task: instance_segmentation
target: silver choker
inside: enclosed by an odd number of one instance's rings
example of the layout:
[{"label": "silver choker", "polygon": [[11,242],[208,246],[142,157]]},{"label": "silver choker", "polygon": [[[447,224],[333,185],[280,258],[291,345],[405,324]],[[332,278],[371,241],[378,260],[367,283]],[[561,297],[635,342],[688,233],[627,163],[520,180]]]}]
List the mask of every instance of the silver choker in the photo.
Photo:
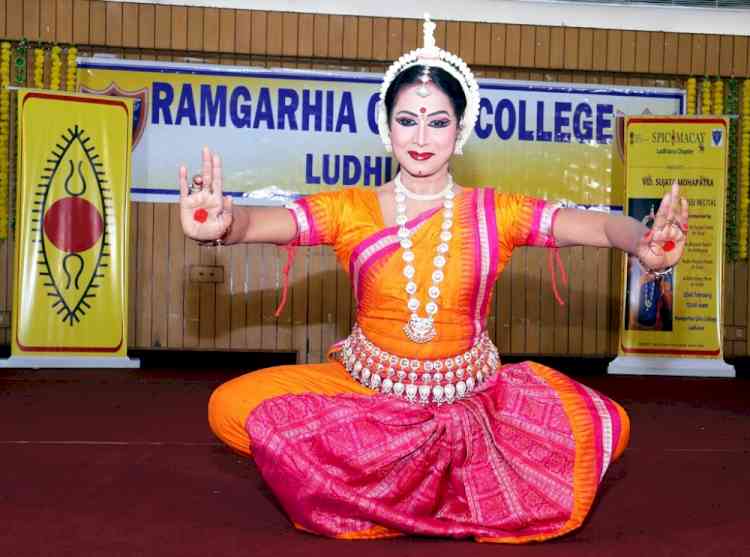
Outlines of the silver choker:
[{"label": "silver choker", "polygon": [[454,183],[449,173],[448,180],[444,189],[438,192],[429,194],[422,194],[414,192],[406,187],[401,180],[400,173],[395,176],[394,181],[396,188],[401,190],[408,199],[419,201],[434,201],[442,198],[453,188]]}]

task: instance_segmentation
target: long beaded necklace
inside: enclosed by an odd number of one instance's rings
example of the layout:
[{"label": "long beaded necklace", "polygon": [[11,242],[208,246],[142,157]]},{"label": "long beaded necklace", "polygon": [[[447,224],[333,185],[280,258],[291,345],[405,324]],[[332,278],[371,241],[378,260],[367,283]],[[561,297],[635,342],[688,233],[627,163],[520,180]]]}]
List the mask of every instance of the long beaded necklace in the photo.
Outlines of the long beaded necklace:
[{"label": "long beaded necklace", "polygon": [[[440,295],[439,285],[444,279],[443,268],[446,264],[449,246],[452,236],[454,196],[452,175],[448,174],[448,180],[445,188],[437,194],[417,194],[407,189],[402,182],[399,174],[395,179],[396,223],[399,227],[397,234],[403,249],[402,258],[404,262],[403,273],[407,280],[405,290],[409,296],[407,307],[411,313],[409,320],[403,329],[407,337],[414,343],[427,343],[434,339],[437,334],[434,322],[434,318],[439,308],[437,302]],[[410,230],[406,226],[406,198],[428,200],[443,198],[443,220],[441,225],[440,242],[436,249],[437,254],[433,259],[434,269],[431,276],[431,285],[428,291],[429,300],[425,306],[426,318],[417,313],[422,302],[416,297],[417,285],[413,278],[416,271],[413,265],[415,258]]]}]

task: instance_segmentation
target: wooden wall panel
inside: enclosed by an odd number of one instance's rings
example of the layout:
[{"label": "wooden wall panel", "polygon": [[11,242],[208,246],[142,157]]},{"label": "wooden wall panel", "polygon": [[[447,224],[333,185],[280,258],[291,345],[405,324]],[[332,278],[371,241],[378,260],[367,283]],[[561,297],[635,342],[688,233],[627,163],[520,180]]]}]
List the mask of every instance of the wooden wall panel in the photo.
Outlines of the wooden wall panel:
[{"label": "wooden wall panel", "polygon": [[24,9],[24,4],[23,0],[6,0],[5,13],[5,35],[8,39],[13,40],[20,39],[25,36],[24,29],[25,14]]},{"label": "wooden wall panel", "polygon": [[492,32],[492,28],[491,24],[485,23],[477,23],[476,26],[474,51],[475,53],[475,65],[484,66],[491,64]]},{"label": "wooden wall panel", "polygon": [[262,254],[262,246],[254,245],[244,246],[239,250],[235,248],[245,260],[244,267],[244,284],[243,289],[245,293],[245,345],[256,349],[262,345],[262,274],[257,271],[263,265]]},{"label": "wooden wall panel", "polygon": [[458,52],[467,64],[476,64],[476,24],[472,22],[461,22],[459,28],[459,48]]},{"label": "wooden wall panel", "polygon": [[[236,13],[234,35],[235,33],[235,44],[236,52],[243,55],[250,54],[251,50],[251,12],[249,11],[241,10]],[[309,29],[310,36],[312,33],[312,25],[310,22]],[[311,55],[311,52],[305,55]],[[240,58],[238,59],[241,61],[244,59]],[[301,49],[303,48],[301,43]]]},{"label": "wooden wall panel", "polygon": [[509,67],[515,67],[519,66],[520,60],[520,48],[521,26],[516,24],[507,24],[506,29],[505,60],[505,65]]},{"label": "wooden wall panel", "polygon": [[507,26],[504,24],[492,24],[491,31],[491,49],[490,64],[494,66],[502,66],[506,65],[506,56],[507,46],[506,42],[507,38]]},{"label": "wooden wall panel", "polygon": [[313,52],[314,57],[327,58],[328,56],[328,17],[324,15],[314,14],[314,21]]},{"label": "wooden wall panel", "polygon": [[41,40],[40,35],[40,0],[23,0],[23,23],[22,27],[23,31],[23,37],[31,41]]},{"label": "wooden wall panel", "polygon": [[580,32],[578,28],[569,27],[564,29],[564,62],[563,67],[566,69],[577,69],[579,66],[579,36]]},{"label": "wooden wall panel", "polygon": [[720,36],[719,68],[719,72],[723,75],[730,75],[732,71],[733,67],[734,42],[732,37],[728,36]]},{"label": "wooden wall panel", "polygon": [[369,59],[373,58],[373,39],[374,27],[372,18],[368,17],[359,17],[357,20],[357,58],[362,59]]},{"label": "wooden wall panel", "polygon": [[611,71],[619,71],[620,69],[622,52],[622,31],[618,30],[607,30],[607,47],[606,70]]},{"label": "wooden wall panel", "polygon": [[551,44],[550,55],[550,68],[560,69],[564,67],[565,52],[564,51],[565,47],[564,40],[564,30],[559,27],[553,27],[550,31],[550,40]]},{"label": "wooden wall panel", "polygon": [[[343,43],[342,54],[342,58],[351,60],[357,58],[358,31],[357,18],[354,16],[347,16],[342,19],[342,37]],[[417,40],[417,32],[416,21],[404,21],[404,42],[407,48],[415,48]]]},{"label": "wooden wall panel", "polygon": [[678,35],[675,33],[664,33],[663,60],[662,67],[660,71],[666,74],[673,74],[677,72],[678,48]]},{"label": "wooden wall panel", "polygon": [[392,60],[399,57],[404,52],[401,45],[402,41],[402,20],[395,18],[389,18],[387,21],[387,31],[386,46],[385,50],[387,59]]},{"label": "wooden wall panel", "polygon": [[530,68],[534,67],[535,49],[536,51],[535,38],[535,30],[534,26],[524,26],[521,28],[520,41],[519,66],[523,68]]},{"label": "wooden wall panel", "polygon": [[579,30],[579,39],[578,43],[579,53],[578,59],[579,69],[584,70],[593,70],[593,53],[594,49],[593,45],[594,31],[588,28],[583,28]]},{"label": "wooden wall panel", "polygon": [[[272,246],[236,246],[219,251],[202,249],[182,236],[177,205],[134,203],[131,210],[129,317],[130,346],[135,347],[295,350],[301,361],[322,361],[329,344],[348,333],[355,310],[348,278],[338,266],[333,252],[326,247],[300,248],[290,271],[287,305],[278,320],[273,315],[280,298],[287,253]],[[136,59],[201,58],[207,62],[378,71],[398,55],[421,45],[421,29],[419,20],[112,2],[100,0],[0,0],[0,36],[13,41],[24,37],[49,43],[77,44],[82,52],[105,51]],[[480,75],[520,79],[644,85],[657,84],[678,85],[689,75],[748,77],[750,42],[747,37],[482,23],[437,21],[437,42],[462,56]],[[562,264],[571,272],[569,284],[558,283],[565,307],[554,301],[545,250],[520,249],[494,289],[494,311],[487,324],[502,353],[577,355],[609,355],[616,351],[622,257],[602,249],[575,248],[561,251]],[[750,285],[746,263],[727,265],[726,284],[734,303],[728,304],[724,323],[745,328],[750,317]],[[0,310],[10,310],[12,286],[12,241],[0,243]],[[226,281],[216,284],[190,282],[190,267],[197,264],[222,266]],[[727,355],[749,355],[750,339],[727,339]],[[8,329],[0,329],[0,342],[8,342]]]},{"label": "wooden wall panel", "polygon": [[0,36],[7,36],[7,26],[6,28],[7,21],[6,16],[7,0],[0,0]]},{"label": "wooden wall panel", "polygon": [[677,59],[677,73],[683,74],[688,74],[691,72],[692,64],[692,38],[690,34],[686,33],[680,33],[678,36]]},{"label": "wooden wall panel", "polygon": [[550,68],[550,56],[551,42],[550,38],[551,32],[549,27],[545,26],[535,26],[535,51],[534,58],[535,62],[534,66],[537,68]]},{"label": "wooden wall panel", "polygon": [[649,71],[650,55],[651,33],[644,31],[639,31],[636,33],[635,58],[635,64],[634,71],[641,73],[646,73]]},{"label": "wooden wall panel", "polygon": [[388,54],[388,21],[384,18],[376,17],[378,18],[372,18],[373,29],[372,34],[373,38],[372,53],[372,58],[376,60],[389,60],[387,52]]},{"label": "wooden wall panel", "polygon": [[704,71],[705,75],[716,75],[719,73],[720,65],[719,61],[720,53],[720,36],[716,35],[708,35],[706,38],[706,65]]},{"label": "wooden wall panel", "polygon": [[251,13],[251,54],[255,54],[262,55],[266,54],[267,34],[267,15],[265,12],[253,10]]},{"label": "wooden wall panel", "polygon": [[[437,30],[436,35],[443,34],[443,38],[439,44],[443,44],[448,51],[460,54],[460,23],[455,21],[449,21],[447,22],[439,22],[439,30]],[[400,51],[395,54],[396,58],[404,51]]]},{"label": "wooden wall panel", "polygon": [[731,75],[747,76],[750,72],[748,66],[748,47],[750,43],[747,36],[738,36],[733,37],[734,41],[733,59]]},{"label": "wooden wall panel", "polygon": [[328,41],[329,39],[329,57],[334,58],[341,58],[343,53],[343,16],[329,16]]},{"label": "wooden wall panel", "polygon": [[[92,1],[90,4],[89,17],[88,34],[92,45],[102,45],[106,44],[107,23],[107,7],[105,2],[101,1]],[[86,19],[82,17],[80,20],[76,19],[74,27],[74,35],[78,34],[81,39],[85,38],[85,31],[76,32],[76,29],[82,29]],[[81,44],[80,39],[76,39],[77,43]]]},{"label": "wooden wall panel", "polygon": [[138,25],[133,25],[133,23],[139,21],[139,8],[146,8],[146,5],[130,4],[126,3],[122,5],[121,18],[120,22],[121,26],[121,36],[122,46],[134,49],[138,47],[139,33]]},{"label": "wooden wall panel", "polygon": [[53,41],[66,43],[70,43],[72,38],[72,0],[43,0],[41,6],[41,36],[43,41]]},{"label": "wooden wall panel", "polygon": [[607,66],[608,52],[607,30],[601,29],[595,29],[594,31],[592,47],[593,47],[593,64],[592,69],[599,71],[605,71]]},{"label": "wooden wall panel", "polygon": [[[214,53],[219,52],[220,22],[220,10],[215,8],[208,8],[203,10],[203,41],[202,50]],[[274,19],[276,26],[274,30],[274,40],[268,42],[274,45],[274,53],[279,53],[280,45],[282,37],[281,28],[281,14],[276,13]]]},{"label": "wooden wall panel", "polygon": [[693,35],[691,38],[691,46],[692,50],[691,55],[691,65],[688,73],[695,75],[703,75],[706,69],[706,35]]},{"label": "wooden wall panel", "polygon": [[636,31],[623,30],[622,34],[621,47],[621,65],[619,69],[623,72],[631,72],[635,71],[636,51]]}]

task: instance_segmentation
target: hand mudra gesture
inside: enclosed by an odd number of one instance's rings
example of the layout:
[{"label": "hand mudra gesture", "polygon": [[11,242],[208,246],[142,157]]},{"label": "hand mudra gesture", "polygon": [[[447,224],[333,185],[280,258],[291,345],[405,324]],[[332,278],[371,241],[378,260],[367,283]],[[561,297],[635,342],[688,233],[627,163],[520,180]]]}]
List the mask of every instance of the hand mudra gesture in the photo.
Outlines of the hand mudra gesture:
[{"label": "hand mudra gesture", "polygon": [[657,212],[653,217],[653,222],[649,231],[640,239],[636,253],[638,260],[645,270],[655,274],[672,267],[680,260],[685,248],[688,230],[688,200],[679,196],[679,186],[676,180],[672,184],[671,192],[664,195]]},{"label": "hand mudra gesture", "polygon": [[202,149],[202,172],[194,176],[189,184],[187,166],[181,165],[179,169],[180,197],[180,215],[182,227],[185,234],[192,239],[210,244],[220,243],[222,238],[228,233],[233,221],[231,197],[223,195],[221,161],[219,155],[211,152],[207,146]]}]

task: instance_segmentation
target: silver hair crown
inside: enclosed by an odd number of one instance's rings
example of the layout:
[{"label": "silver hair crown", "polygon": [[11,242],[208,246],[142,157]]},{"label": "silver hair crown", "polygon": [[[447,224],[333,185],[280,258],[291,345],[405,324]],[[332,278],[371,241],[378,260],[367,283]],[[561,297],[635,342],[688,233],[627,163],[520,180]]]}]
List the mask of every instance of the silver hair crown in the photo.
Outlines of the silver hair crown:
[{"label": "silver hair crown", "polygon": [[[385,105],[386,94],[391,84],[400,73],[416,65],[441,68],[457,79],[461,86],[467,101],[466,108],[460,124],[460,129],[454,150],[454,154],[463,154],[463,146],[471,135],[479,115],[480,96],[478,83],[468,65],[458,56],[437,47],[435,43],[434,32],[436,25],[430,19],[429,14],[425,14],[425,19],[423,25],[423,34],[424,46],[404,54],[391,65],[386,72],[381,87],[377,112],[378,127],[380,136],[387,151],[391,152],[392,148],[390,138],[390,133]],[[426,84],[422,78],[422,88]],[[422,77],[429,76],[425,71]]]}]

